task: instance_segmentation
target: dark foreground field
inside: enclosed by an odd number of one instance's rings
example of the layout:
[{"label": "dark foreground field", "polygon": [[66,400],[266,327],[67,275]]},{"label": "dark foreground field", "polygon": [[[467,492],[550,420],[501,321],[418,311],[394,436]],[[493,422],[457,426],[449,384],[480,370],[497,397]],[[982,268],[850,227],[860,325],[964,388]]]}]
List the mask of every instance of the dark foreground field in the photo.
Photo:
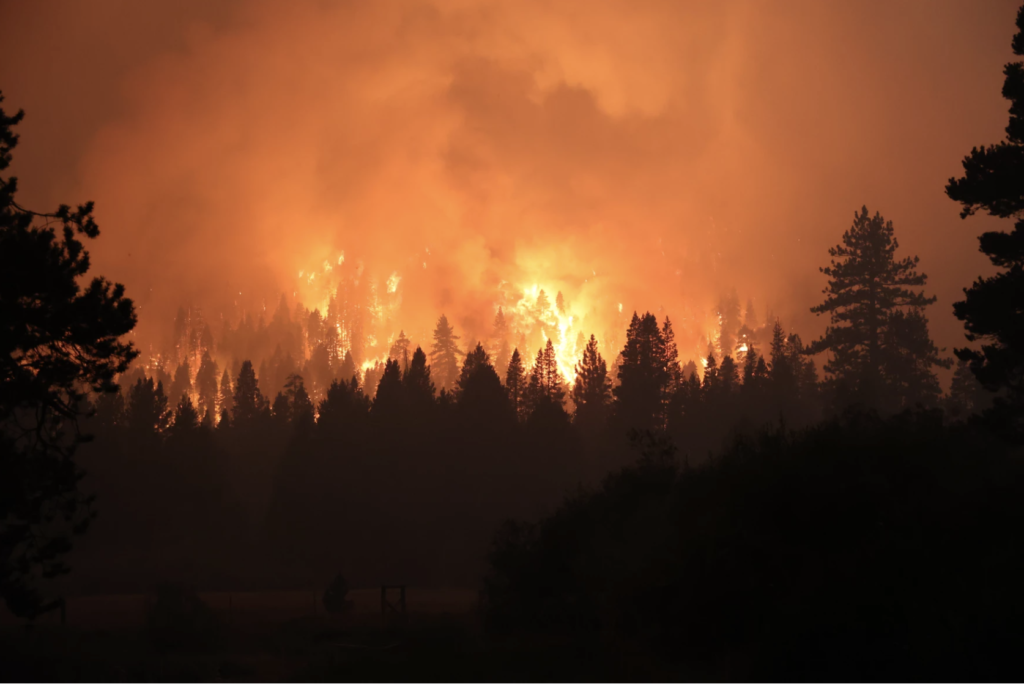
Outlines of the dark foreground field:
[{"label": "dark foreground field", "polygon": [[147,610],[153,598],[141,595],[83,597],[69,601],[64,626],[56,612],[27,628],[6,614],[0,621],[0,660],[5,681],[271,681],[312,680],[389,681],[416,680],[453,681],[558,679],[562,680],[643,679],[659,677],[643,657],[620,653],[614,656],[556,641],[525,643],[521,641],[498,642],[485,639],[479,630],[475,591],[460,589],[409,589],[406,624],[386,624],[381,614],[379,589],[354,590],[348,595],[355,605],[352,614],[342,617],[326,615],[318,595],[311,592],[225,593],[199,595],[218,618],[214,633],[203,643],[162,647],[147,623]]}]

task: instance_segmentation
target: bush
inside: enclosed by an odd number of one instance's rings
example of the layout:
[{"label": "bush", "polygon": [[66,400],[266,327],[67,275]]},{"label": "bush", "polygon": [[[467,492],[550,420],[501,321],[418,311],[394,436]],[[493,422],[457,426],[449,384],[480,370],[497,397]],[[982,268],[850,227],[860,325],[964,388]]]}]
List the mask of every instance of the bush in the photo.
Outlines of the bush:
[{"label": "bush", "polygon": [[169,650],[208,650],[217,646],[221,636],[221,623],[214,612],[194,591],[179,584],[166,583],[157,587],[147,615],[147,630],[151,641],[157,648]]},{"label": "bush", "polygon": [[711,676],[745,679],[1018,678],[1021,673],[1015,654],[1024,636],[1024,597],[1019,580],[1024,571],[1024,547],[1018,541],[1024,522],[1024,460],[989,435],[971,428],[943,426],[941,414],[919,411],[884,420],[871,415],[851,415],[795,434],[769,430],[756,439],[740,441],[702,469],[680,469],[665,458],[648,458],[607,478],[600,490],[571,497],[555,514],[534,525],[507,524],[495,538],[483,595],[486,625],[495,634],[553,633],[585,642],[643,648],[654,657],[695,667]]}]

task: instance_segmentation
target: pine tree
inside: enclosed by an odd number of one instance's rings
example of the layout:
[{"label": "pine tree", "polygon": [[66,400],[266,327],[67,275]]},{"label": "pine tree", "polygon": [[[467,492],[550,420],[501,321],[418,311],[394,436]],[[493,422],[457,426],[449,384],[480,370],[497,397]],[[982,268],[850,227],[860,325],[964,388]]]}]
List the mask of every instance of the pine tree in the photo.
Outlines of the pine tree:
[{"label": "pine tree", "polygon": [[272,318],[272,325],[284,329],[291,323],[291,313],[287,297],[283,292],[282,294],[278,306]]},{"label": "pine tree", "polygon": [[508,422],[511,417],[510,403],[496,371],[490,362],[489,356],[482,345],[478,343],[474,350],[468,354],[457,385],[456,398],[459,410],[467,420],[472,430],[489,429]]},{"label": "pine tree", "polygon": [[991,403],[991,396],[979,382],[971,369],[968,361],[960,359],[953,374],[949,393],[945,399],[944,406],[947,415],[954,420],[963,420],[973,414],[977,414],[988,408]]},{"label": "pine tree", "polygon": [[716,378],[716,385],[720,393],[725,396],[730,396],[739,390],[740,383],[739,372],[735,362],[730,355],[725,355],[718,370]]},{"label": "pine tree", "polygon": [[290,423],[291,417],[290,403],[283,390],[277,393],[271,405],[271,416],[274,421],[281,426],[286,426]]},{"label": "pine tree", "polygon": [[357,371],[350,349],[345,354],[338,370],[338,377],[342,380],[349,381],[355,377],[358,381]]},{"label": "pine tree", "polygon": [[376,419],[395,420],[401,417],[405,408],[405,393],[402,381],[402,373],[398,361],[394,359],[388,359],[385,363],[374,397],[371,409],[371,413]]},{"label": "pine tree", "polygon": [[196,377],[196,392],[198,396],[198,412],[204,415],[210,411],[216,412],[218,393],[218,367],[207,350],[203,355],[200,367]]},{"label": "pine tree", "polygon": [[417,347],[412,356],[410,363],[403,376],[403,380],[412,410],[422,410],[434,402],[435,388],[431,378],[431,368],[426,362],[426,355],[421,348]]},{"label": "pine tree", "polygon": [[535,363],[530,373],[526,394],[526,401],[530,414],[548,405],[562,407],[564,403],[565,393],[562,377],[557,366],[557,359],[552,341],[548,339],[544,348],[538,351]]},{"label": "pine tree", "polygon": [[410,342],[409,338],[405,335],[404,330],[401,330],[399,335],[393,344],[389,352],[389,357],[399,362],[403,370],[409,365],[409,352]]},{"label": "pine tree", "polygon": [[780,387],[790,387],[794,382],[795,375],[787,353],[787,337],[780,323],[777,319],[773,327],[772,340],[770,346],[771,365],[770,370],[770,377],[773,383]]},{"label": "pine tree", "polygon": [[232,418],[235,425],[249,423],[257,419],[268,408],[267,403],[259,389],[257,379],[251,362],[247,359],[242,364],[235,386],[233,398]]},{"label": "pine tree", "polygon": [[916,309],[908,312],[898,311],[891,315],[885,330],[883,342],[883,365],[888,391],[886,399],[891,411],[918,406],[929,408],[937,406],[941,395],[941,388],[937,377],[931,370],[931,366],[950,367],[951,361],[939,357],[940,351],[929,338],[927,321],[922,312]]},{"label": "pine tree", "polygon": [[385,364],[378,361],[376,364],[366,369],[363,376],[363,390],[366,396],[372,400],[375,396],[378,388],[379,382],[383,375],[385,368]]},{"label": "pine tree", "polygon": [[191,373],[187,357],[176,369],[173,380],[170,386],[170,390],[169,399],[176,404],[183,395],[191,395],[192,391]]},{"label": "pine tree", "polygon": [[168,402],[163,390],[162,383],[154,383],[153,378],[140,378],[130,390],[126,407],[126,421],[130,430],[138,434],[146,436],[156,436],[162,434],[168,426],[171,417],[171,413],[168,408]]},{"label": "pine tree", "polygon": [[597,341],[594,335],[591,335],[580,360],[575,367],[576,376],[571,395],[575,406],[574,420],[579,424],[592,430],[603,423],[607,417],[611,398],[610,384],[606,362],[599,353]]},{"label": "pine tree", "polygon": [[455,334],[454,330],[449,324],[447,317],[443,313],[439,319],[433,335],[434,340],[430,357],[432,373],[437,386],[442,389],[450,389],[456,381],[459,375],[459,368],[458,361],[460,353],[456,342],[461,338]]},{"label": "pine tree", "polygon": [[180,436],[186,434],[199,428],[200,424],[199,414],[195,408],[190,398],[187,394],[183,394],[175,409],[172,426],[171,424],[169,432],[175,436]]},{"label": "pine tree", "polygon": [[665,341],[654,315],[646,312],[642,318],[634,312],[628,332],[625,345],[621,353],[622,361],[618,369],[618,386],[614,388],[616,403],[616,413],[624,427],[644,430],[663,426],[670,385],[670,375],[666,356]]},{"label": "pine tree", "polygon": [[[963,160],[964,178],[951,178],[946,188],[947,196],[962,205],[961,218],[966,218],[981,208],[999,219],[1015,218],[1014,228],[1010,232],[996,231],[985,232],[980,237],[980,249],[1000,271],[991,277],[978,279],[970,289],[965,290],[966,299],[954,304],[954,314],[965,323],[968,341],[982,341],[981,350],[966,348],[956,350],[957,357],[970,362],[971,369],[984,387],[992,392],[1003,391],[987,414],[990,422],[1015,439],[1024,438],[1024,337],[1020,332],[1024,327],[1024,311],[1019,293],[1024,292],[1024,143],[1024,60],[1006,64],[1002,94],[1011,104],[1006,140],[988,147],[976,148]],[[1024,5],[1016,17],[1017,32],[1012,41],[1013,54],[1024,56]]]},{"label": "pine tree", "polygon": [[456,397],[463,390],[470,377],[479,366],[490,365],[490,358],[482,344],[478,343],[474,349],[468,353],[461,369],[458,381],[456,383]]},{"label": "pine tree", "polygon": [[510,402],[517,417],[521,419],[525,419],[526,411],[527,380],[524,366],[518,348],[514,348],[506,371],[505,386]]},{"label": "pine tree", "polygon": [[743,383],[744,387],[751,386],[755,378],[755,374],[760,357],[757,353],[755,347],[750,343],[743,362]]},{"label": "pine tree", "polygon": [[288,401],[289,415],[289,421],[297,432],[308,432],[313,426],[315,419],[314,404],[305,387],[303,376],[296,374],[291,374],[285,384],[285,395]]},{"label": "pine tree", "polygon": [[675,338],[673,327],[668,316],[666,316],[662,327],[662,334],[665,352],[664,353],[669,379],[667,389],[668,394],[674,392],[679,383],[685,378],[681,373],[678,356],[678,350]]},{"label": "pine tree", "polygon": [[221,377],[219,393],[219,408],[222,414],[223,419],[223,412],[230,412],[234,406],[234,391],[228,368],[225,368]]},{"label": "pine tree", "polygon": [[[906,309],[921,310],[936,300],[917,290],[927,281],[926,275],[917,271],[918,257],[894,258],[898,245],[891,222],[886,222],[878,212],[872,218],[864,206],[855,217],[853,225],[843,236],[843,244],[830,249],[832,264],[819,270],[829,278],[824,303],[810,309],[818,315],[829,314],[831,322],[822,338],[808,347],[807,354],[831,351],[831,357],[825,365],[825,370],[835,382],[852,388],[854,395],[841,401],[859,401],[870,407],[881,408],[891,379],[885,375],[898,351],[893,342],[899,319],[893,315]],[[906,345],[902,361],[920,366],[930,373],[932,366],[941,364],[937,357],[914,355],[917,346]]]},{"label": "pine tree", "polygon": [[705,391],[711,391],[716,383],[718,372],[718,366],[717,361],[713,353],[708,355],[705,364],[704,372],[702,380],[702,386]]},{"label": "pine tree", "polygon": [[720,335],[719,342],[720,350],[723,355],[734,353],[737,343],[737,334],[742,324],[740,304],[737,293],[734,289],[730,294],[721,298],[718,307],[718,313],[720,325]]}]

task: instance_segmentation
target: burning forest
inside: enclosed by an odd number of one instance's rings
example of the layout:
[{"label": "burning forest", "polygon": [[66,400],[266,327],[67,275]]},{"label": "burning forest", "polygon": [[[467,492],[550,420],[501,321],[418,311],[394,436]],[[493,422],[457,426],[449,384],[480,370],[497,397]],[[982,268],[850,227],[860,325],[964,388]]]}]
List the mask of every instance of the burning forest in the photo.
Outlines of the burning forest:
[{"label": "burning forest", "polygon": [[778,680],[1019,679],[1024,555],[1014,539],[1024,520],[1024,220],[1024,11],[1015,0],[888,4],[629,2],[426,0],[420,2],[0,3],[0,272],[0,661],[21,680]]}]

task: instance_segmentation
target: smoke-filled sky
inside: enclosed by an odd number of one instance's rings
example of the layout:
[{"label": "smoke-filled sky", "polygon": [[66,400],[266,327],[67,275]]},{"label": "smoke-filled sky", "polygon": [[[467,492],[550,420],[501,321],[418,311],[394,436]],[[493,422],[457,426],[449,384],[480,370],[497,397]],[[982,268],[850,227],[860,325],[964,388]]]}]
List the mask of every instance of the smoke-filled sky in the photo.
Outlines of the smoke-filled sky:
[{"label": "smoke-filled sky", "polygon": [[743,302],[752,297],[762,319],[769,310],[809,340],[824,324],[807,310],[820,300],[827,254],[863,204],[894,222],[903,254],[918,254],[938,303],[928,311],[937,343],[948,348],[962,343],[962,328],[950,311],[962,288],[987,269],[975,239],[992,219],[962,220],[942,189],[972,146],[1001,140],[1009,106],[1000,94],[1018,0],[885,2],[481,1],[391,2],[108,2],[0,2],[0,83],[7,110],[27,110],[14,163],[23,203],[38,209],[93,199],[103,235],[91,247],[97,271],[124,283],[141,307],[142,329],[168,323],[178,305],[274,307],[278,291],[316,306],[307,274],[342,255],[378,280],[398,276],[405,327],[422,338],[443,310],[467,339],[487,334],[500,283],[560,290],[596,332],[616,324],[617,306],[695,318],[712,315],[718,296],[735,288]]}]

